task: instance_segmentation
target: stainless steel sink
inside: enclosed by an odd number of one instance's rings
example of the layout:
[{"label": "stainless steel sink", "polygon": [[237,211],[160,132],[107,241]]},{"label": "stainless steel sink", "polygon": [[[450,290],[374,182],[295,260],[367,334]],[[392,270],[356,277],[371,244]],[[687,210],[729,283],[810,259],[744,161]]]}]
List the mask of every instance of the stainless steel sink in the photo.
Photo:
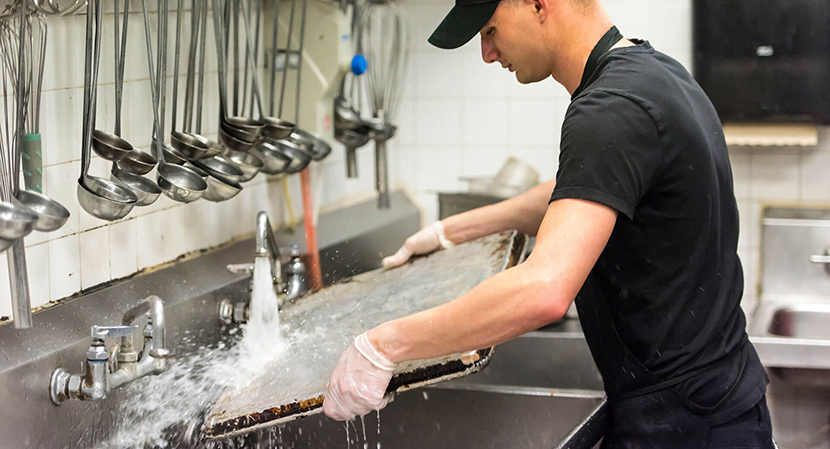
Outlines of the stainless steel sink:
[{"label": "stainless steel sink", "polygon": [[[815,340],[830,343],[830,304],[820,303],[800,303],[782,307],[775,311],[768,329],[769,334],[801,340]],[[830,387],[830,370],[810,368],[797,368],[771,367],[770,372],[788,382],[800,385]]]},{"label": "stainless steel sink", "polygon": [[791,383],[801,385],[830,387],[830,303],[811,300],[803,300],[762,298],[761,304],[754,315],[750,332],[750,338],[756,348],[763,364],[776,376]]},{"label": "stainless steel sink", "polygon": [[482,371],[451,382],[461,384],[478,384],[566,389],[577,389],[603,391],[603,383],[582,333],[568,323],[547,330],[531,332],[496,347],[490,364]]},{"label": "stainless steel sink", "polygon": [[380,413],[380,432],[378,433],[377,414],[373,413],[349,426],[348,433],[344,424],[319,415],[292,422],[279,429],[273,428],[234,441],[235,447],[284,447],[326,449],[381,447],[400,449],[418,449],[431,448],[452,449],[555,448],[575,427],[604,404],[602,393],[571,394],[543,388],[464,386],[457,384],[453,387],[443,384],[438,386],[410,391],[400,395]]},{"label": "stainless steel sink", "polygon": [[830,304],[822,303],[802,303],[783,307],[775,311],[768,330],[770,334],[793,338],[830,341]]}]

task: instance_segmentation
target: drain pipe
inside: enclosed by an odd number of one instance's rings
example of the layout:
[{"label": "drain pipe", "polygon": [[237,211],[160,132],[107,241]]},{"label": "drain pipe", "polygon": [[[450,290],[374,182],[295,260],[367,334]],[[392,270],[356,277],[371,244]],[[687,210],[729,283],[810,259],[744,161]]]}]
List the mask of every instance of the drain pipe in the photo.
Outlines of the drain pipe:
[{"label": "drain pipe", "polygon": [[310,176],[310,170],[307,166],[300,174],[302,196],[303,216],[306,238],[306,247],[311,259],[310,268],[309,266],[312,290],[316,291],[322,288],[322,279],[319,252],[316,233],[316,224],[314,221],[314,215]]}]

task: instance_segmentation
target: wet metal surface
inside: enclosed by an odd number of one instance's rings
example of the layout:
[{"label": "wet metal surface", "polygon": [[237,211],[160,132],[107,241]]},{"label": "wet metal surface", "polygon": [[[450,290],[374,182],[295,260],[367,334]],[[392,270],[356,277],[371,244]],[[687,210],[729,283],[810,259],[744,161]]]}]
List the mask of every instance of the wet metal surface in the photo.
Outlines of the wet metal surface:
[{"label": "wet metal surface", "polygon": [[[265,370],[265,374],[246,385],[226,390],[207,417],[206,433],[213,437],[224,437],[286,422],[302,416],[319,413],[328,380],[343,350],[347,348],[355,336],[386,321],[444,304],[462,295],[486,279],[516,264],[521,257],[525,242],[524,236],[512,231],[487,237],[415,260],[398,268],[368,272],[304,298],[281,313],[283,335],[291,335],[292,343],[285,354]],[[479,351],[477,361],[470,365],[460,362],[460,354],[430,360],[407,363],[399,367],[390,389],[398,392],[478,371],[488,363],[491,350]]]}]

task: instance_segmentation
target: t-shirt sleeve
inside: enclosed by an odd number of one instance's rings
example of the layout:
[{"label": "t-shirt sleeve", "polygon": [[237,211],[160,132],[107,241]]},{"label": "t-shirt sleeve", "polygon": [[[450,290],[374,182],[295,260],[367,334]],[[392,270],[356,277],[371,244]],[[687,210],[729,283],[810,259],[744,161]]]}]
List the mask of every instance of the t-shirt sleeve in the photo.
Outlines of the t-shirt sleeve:
[{"label": "t-shirt sleeve", "polygon": [[561,199],[582,199],[602,204],[615,209],[632,220],[635,209],[651,185],[662,163],[662,150],[657,128],[650,114],[635,101],[612,93],[601,91],[593,91],[573,101],[563,124],[558,172],[556,176],[556,184],[549,202]]}]

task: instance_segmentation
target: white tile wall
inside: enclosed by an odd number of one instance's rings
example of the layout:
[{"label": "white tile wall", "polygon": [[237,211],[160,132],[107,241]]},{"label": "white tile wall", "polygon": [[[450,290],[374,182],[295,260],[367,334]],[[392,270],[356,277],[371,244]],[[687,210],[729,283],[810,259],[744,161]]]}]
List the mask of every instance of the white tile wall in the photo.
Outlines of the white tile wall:
[{"label": "white tile wall", "polygon": [[[261,175],[244,185],[244,190],[233,200],[217,204],[201,201],[184,206],[163,196],[152,206],[134,209],[125,219],[111,223],[92,217],[80,208],[76,198],[77,181],[80,169],[85,16],[47,18],[49,30],[45,73],[43,83],[41,128],[44,141],[44,193],[64,205],[71,215],[66,225],[51,234],[33,233],[25,239],[32,306],[37,307],[111,280],[128,276],[139,270],[172,260],[184,253],[221,244],[253,230],[257,210],[267,210],[274,225],[284,222],[282,182]],[[134,3],[131,9],[125,75],[122,136],[137,148],[149,151],[153,119],[141,7],[140,3]],[[345,180],[343,149],[338,146],[335,150],[339,156],[326,161],[327,172],[315,171],[312,176],[318,181],[321,175],[331,179],[331,184],[342,188],[328,189],[323,182],[319,188],[318,203],[327,204],[353,193],[374,190],[373,150],[363,149],[360,158],[363,176],[357,181]],[[114,74],[111,49],[113,20],[111,2],[105,0],[103,47],[100,71],[97,128],[112,131],[114,126]],[[203,134],[216,139],[218,98],[215,52],[212,40],[212,23],[208,23],[209,37],[206,48],[208,74],[205,89]],[[12,314],[6,257],[3,253],[0,263],[0,318]],[[171,13],[167,118],[166,130],[170,130],[172,94],[173,41],[176,17]],[[296,218],[302,213],[298,176],[289,177]],[[99,176],[108,176],[109,163],[93,155],[90,173]],[[181,123],[185,74],[180,72],[179,127]],[[149,1],[151,32],[155,41],[155,1]],[[406,127],[399,135],[411,144],[415,138],[414,127]],[[190,12],[186,10],[183,17],[183,40],[189,37]],[[408,105],[403,108],[407,118],[415,116],[414,107]],[[180,67],[187,65],[184,52]]]}]

